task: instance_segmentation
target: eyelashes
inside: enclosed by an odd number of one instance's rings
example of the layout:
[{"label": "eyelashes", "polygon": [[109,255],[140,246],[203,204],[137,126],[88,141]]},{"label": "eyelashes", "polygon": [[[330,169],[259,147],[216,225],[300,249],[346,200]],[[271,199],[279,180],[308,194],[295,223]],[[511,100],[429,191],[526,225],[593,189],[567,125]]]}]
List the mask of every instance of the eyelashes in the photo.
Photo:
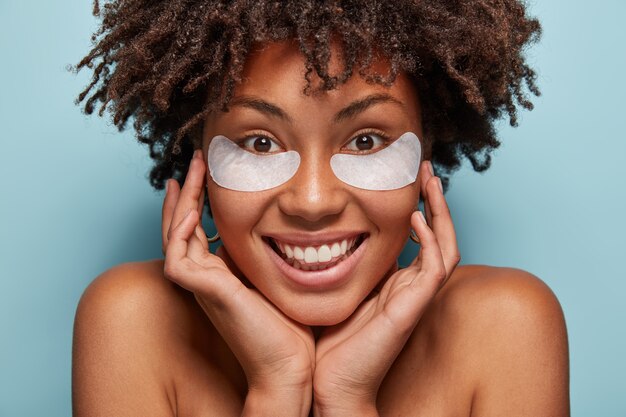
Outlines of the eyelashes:
[{"label": "eyelashes", "polygon": [[285,149],[276,142],[267,136],[258,135],[256,136],[251,136],[247,138],[240,142],[240,146],[246,150],[256,153],[261,154],[271,154],[279,152]]},{"label": "eyelashes", "polygon": [[[386,134],[379,131],[369,130],[354,135],[346,144],[342,146],[341,150],[351,154],[367,154],[379,151],[390,144],[391,138]],[[276,153],[287,150],[279,141],[264,133],[253,133],[235,141],[240,147],[250,152],[261,155],[267,155]]]},{"label": "eyelashes", "polygon": [[355,154],[366,154],[375,152],[387,146],[390,140],[389,136],[383,133],[375,131],[369,131],[355,135],[343,148],[343,149]]}]

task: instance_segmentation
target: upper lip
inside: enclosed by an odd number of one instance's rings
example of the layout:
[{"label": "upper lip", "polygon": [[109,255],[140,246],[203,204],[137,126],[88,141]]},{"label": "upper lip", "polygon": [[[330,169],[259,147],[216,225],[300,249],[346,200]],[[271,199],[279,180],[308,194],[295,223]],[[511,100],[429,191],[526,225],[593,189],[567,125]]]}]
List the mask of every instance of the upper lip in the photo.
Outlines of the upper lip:
[{"label": "upper lip", "polygon": [[290,244],[300,246],[316,246],[326,244],[326,243],[350,239],[361,235],[367,232],[363,231],[336,231],[332,232],[312,233],[303,232],[281,233],[276,233],[264,234],[265,237],[273,239],[282,243]]}]

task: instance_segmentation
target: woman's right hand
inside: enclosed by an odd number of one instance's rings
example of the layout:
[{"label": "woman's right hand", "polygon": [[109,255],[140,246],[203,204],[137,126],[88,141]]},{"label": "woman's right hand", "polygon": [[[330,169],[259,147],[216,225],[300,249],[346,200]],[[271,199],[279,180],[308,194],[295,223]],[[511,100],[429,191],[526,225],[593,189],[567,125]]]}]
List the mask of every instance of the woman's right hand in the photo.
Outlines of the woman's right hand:
[{"label": "woman's right hand", "polygon": [[164,273],[167,278],[193,293],[200,305],[235,355],[243,368],[248,382],[248,394],[243,414],[308,415],[311,402],[312,378],[315,359],[315,344],[311,329],[288,318],[256,290],[246,287],[227,266],[228,255],[222,250],[221,257],[210,253],[206,236],[201,225],[201,217],[204,200],[204,181],[206,168],[201,151],[195,151],[189,170],[182,190],[176,180],[169,180],[164,201],[162,223],[163,251],[165,255]]}]

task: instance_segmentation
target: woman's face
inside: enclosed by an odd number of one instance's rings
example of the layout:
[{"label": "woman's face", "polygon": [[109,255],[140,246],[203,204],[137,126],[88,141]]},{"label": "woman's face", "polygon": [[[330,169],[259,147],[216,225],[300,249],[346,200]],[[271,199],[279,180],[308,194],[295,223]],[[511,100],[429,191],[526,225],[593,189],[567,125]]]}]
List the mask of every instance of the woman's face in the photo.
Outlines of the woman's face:
[{"label": "woman's face", "polygon": [[[384,191],[372,191],[353,187],[339,180],[331,170],[330,159],[332,155],[377,146],[385,137],[394,140],[407,131],[422,137],[419,105],[415,89],[406,76],[402,73],[391,87],[369,84],[357,75],[336,90],[308,95],[302,93],[306,84],[304,60],[296,45],[287,42],[267,44],[250,55],[246,63],[241,84],[237,86],[228,112],[217,112],[206,119],[203,137],[203,150],[206,158],[210,140],[218,134],[237,142],[249,137],[244,143],[253,152],[295,150],[300,156],[300,164],[296,173],[289,181],[275,188],[253,192],[236,191],[218,186],[207,172],[208,193],[215,223],[229,255],[248,280],[286,315],[306,325],[333,325],[346,319],[381,280],[396,268],[396,260],[408,237],[410,226],[409,219],[417,204],[419,192],[418,181],[399,189]],[[310,256],[316,250],[317,262],[294,262],[299,250]],[[374,68],[385,74],[387,62],[376,62]],[[331,60],[331,71],[340,69],[338,63]],[[313,78],[313,87],[320,81]]]}]

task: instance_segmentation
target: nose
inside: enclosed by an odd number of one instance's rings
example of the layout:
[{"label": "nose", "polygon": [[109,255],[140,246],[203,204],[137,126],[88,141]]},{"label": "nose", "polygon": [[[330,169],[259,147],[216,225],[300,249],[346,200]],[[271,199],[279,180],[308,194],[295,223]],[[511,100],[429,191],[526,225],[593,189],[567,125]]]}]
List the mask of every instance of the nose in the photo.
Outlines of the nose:
[{"label": "nose", "polygon": [[286,188],[278,197],[278,204],[281,211],[287,215],[299,217],[309,222],[318,222],[329,219],[342,213],[348,202],[349,194],[344,185],[333,173],[330,164],[330,155],[326,158],[319,155],[301,155],[301,163],[294,177],[286,184]]}]

